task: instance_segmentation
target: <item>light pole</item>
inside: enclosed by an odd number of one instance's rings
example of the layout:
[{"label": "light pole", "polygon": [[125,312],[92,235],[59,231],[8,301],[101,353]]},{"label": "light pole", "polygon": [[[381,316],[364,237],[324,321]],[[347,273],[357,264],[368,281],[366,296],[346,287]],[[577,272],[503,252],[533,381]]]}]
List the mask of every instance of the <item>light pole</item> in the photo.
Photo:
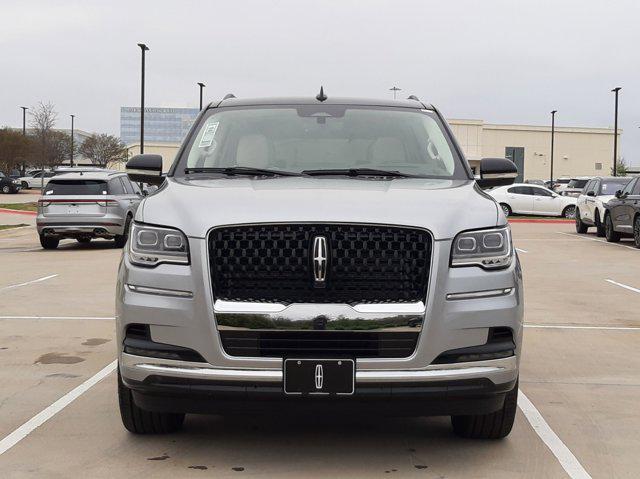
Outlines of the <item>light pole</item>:
[{"label": "light pole", "polygon": [[550,166],[550,189],[554,190],[553,189],[553,177],[554,155],[554,147],[555,125],[555,114],[557,113],[557,109],[550,112],[552,116],[551,133],[551,143]]},{"label": "light pole", "polygon": [[74,121],[75,115],[72,114],[70,115],[71,119],[71,142],[70,161],[70,167],[74,167]]},{"label": "light pole", "polygon": [[204,83],[200,82],[196,83],[199,87],[199,109],[202,110],[203,106],[203,90],[206,85]]},{"label": "light pole", "polygon": [[613,176],[617,176],[617,149],[618,127],[618,98],[621,87],[617,87],[611,90],[611,91],[615,93],[615,109],[614,132],[614,142],[613,163]]},{"label": "light pole", "polygon": [[[21,106],[22,112],[22,130],[23,136],[26,136],[26,112],[28,109],[28,107]],[[23,157],[22,170],[22,175],[20,176],[24,176],[26,172],[26,163]]]},{"label": "light pole", "polygon": [[23,117],[23,126],[22,128],[23,132],[23,136],[26,136],[26,112],[28,109],[28,107],[21,106],[20,108],[22,109]]},{"label": "light pole", "polygon": [[394,100],[396,99],[396,95],[398,91],[401,91],[401,88],[399,88],[396,86],[393,87],[388,90],[393,91],[393,96]]},{"label": "light pole", "polygon": [[150,49],[143,43],[138,44],[141,50],[141,100],[140,123],[140,154],[144,154],[144,114],[145,92],[145,52]]}]

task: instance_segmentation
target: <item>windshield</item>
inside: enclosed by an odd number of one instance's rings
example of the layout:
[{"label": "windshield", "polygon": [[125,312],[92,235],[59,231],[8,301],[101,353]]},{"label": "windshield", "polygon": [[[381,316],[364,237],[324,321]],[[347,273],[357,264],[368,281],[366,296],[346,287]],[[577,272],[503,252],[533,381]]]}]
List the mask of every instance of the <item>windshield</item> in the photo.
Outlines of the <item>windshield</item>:
[{"label": "windshield", "polygon": [[580,188],[580,189],[584,188],[589,180],[590,179],[571,179],[568,184],[568,188],[576,188],[576,189]]},{"label": "windshield", "polygon": [[382,171],[391,171],[423,177],[446,178],[468,178],[466,173],[436,115],[432,111],[397,108],[354,107],[338,105],[302,105],[281,107],[214,109],[202,120],[175,169],[175,174],[182,175],[186,169],[229,168],[261,169],[292,173],[311,172],[317,175],[317,170],[334,170],[333,174],[342,174],[336,170]]},{"label": "windshield", "polygon": [[600,195],[615,195],[616,191],[623,190],[625,186],[629,183],[630,179],[621,179],[617,180],[602,180]]},{"label": "windshield", "polygon": [[45,188],[45,195],[100,195],[107,194],[107,185],[105,181],[99,180],[50,180]]}]

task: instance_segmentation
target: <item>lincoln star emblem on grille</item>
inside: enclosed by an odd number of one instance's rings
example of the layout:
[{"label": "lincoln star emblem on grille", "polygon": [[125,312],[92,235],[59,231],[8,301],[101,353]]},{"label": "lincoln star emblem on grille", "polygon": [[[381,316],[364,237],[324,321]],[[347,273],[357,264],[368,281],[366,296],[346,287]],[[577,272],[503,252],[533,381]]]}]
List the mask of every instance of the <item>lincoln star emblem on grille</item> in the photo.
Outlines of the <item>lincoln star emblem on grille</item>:
[{"label": "lincoln star emblem on grille", "polygon": [[315,236],[313,243],[312,258],[314,277],[316,283],[324,283],[326,279],[328,258],[328,249],[326,236]]},{"label": "lincoln star emblem on grille", "polygon": [[315,385],[316,389],[322,389],[323,385],[323,367],[321,364],[317,364],[315,370]]}]

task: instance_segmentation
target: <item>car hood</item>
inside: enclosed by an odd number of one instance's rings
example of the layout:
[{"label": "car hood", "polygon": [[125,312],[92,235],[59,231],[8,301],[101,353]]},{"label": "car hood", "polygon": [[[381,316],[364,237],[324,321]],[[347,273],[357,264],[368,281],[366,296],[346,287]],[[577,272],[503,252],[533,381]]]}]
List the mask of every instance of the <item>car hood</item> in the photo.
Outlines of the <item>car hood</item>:
[{"label": "car hood", "polygon": [[506,220],[494,200],[479,189],[473,180],[327,178],[285,177],[260,179],[239,177],[234,178],[189,180],[168,178],[159,190],[145,199],[137,212],[136,221],[179,228],[188,236],[204,238],[211,227],[223,225],[248,223],[323,222],[375,223],[420,227],[430,230],[436,239],[452,238],[461,231],[505,224]]}]

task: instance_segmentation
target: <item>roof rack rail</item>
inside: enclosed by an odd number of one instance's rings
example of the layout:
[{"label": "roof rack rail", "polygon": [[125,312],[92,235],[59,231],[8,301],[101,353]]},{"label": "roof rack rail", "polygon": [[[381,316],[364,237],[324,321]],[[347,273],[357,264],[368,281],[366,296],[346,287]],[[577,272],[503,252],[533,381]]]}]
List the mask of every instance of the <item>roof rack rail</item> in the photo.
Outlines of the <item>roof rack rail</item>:
[{"label": "roof rack rail", "polygon": [[414,95],[410,95],[407,99],[409,100],[420,101],[418,97]]},{"label": "roof rack rail", "polygon": [[223,97],[223,101],[229,99],[236,98],[236,97],[233,93],[229,93],[227,94]]}]

